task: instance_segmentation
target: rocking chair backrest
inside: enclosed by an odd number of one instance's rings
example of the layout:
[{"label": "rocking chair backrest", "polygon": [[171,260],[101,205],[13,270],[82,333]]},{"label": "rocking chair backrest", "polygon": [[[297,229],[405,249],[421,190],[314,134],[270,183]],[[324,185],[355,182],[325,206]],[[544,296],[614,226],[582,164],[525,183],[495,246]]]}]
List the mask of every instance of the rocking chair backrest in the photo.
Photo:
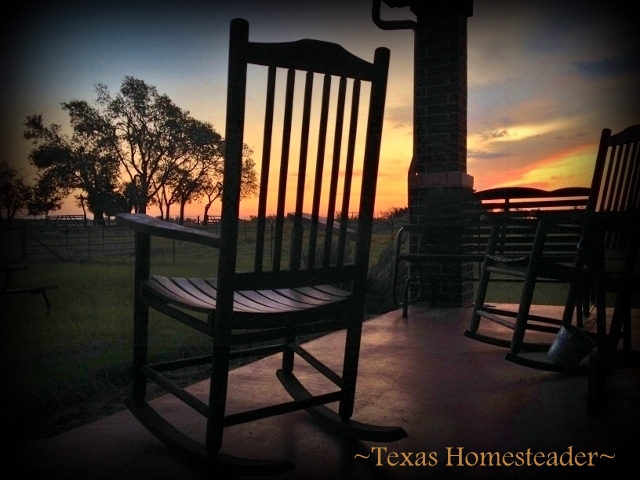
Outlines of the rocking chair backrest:
[{"label": "rocking chair backrest", "polygon": [[613,136],[608,128],[603,130],[598,151],[587,212],[595,213],[592,220],[587,219],[586,228],[602,231],[602,226],[598,214],[602,213],[606,214],[610,213],[619,217],[612,222],[607,222],[602,240],[604,251],[604,258],[608,261],[607,269],[619,272],[629,283],[634,274],[640,245],[640,124],[629,127]]},{"label": "rocking chair backrest", "polygon": [[[587,209],[591,212],[605,212],[629,214],[629,218],[637,222],[640,208],[640,124],[631,126],[613,136],[610,129],[604,129],[601,137],[591,189],[591,195]],[[610,231],[606,234],[605,247],[610,250],[617,250],[626,249],[630,238],[628,234]]]},{"label": "rocking chair backrest", "polygon": [[627,128],[618,134],[612,135],[609,129],[603,129],[597,157],[595,171],[592,183],[592,195],[588,209],[597,212],[628,212],[640,210],[640,125],[635,125]]},{"label": "rocking chair backrest", "polygon": [[[361,59],[335,44],[312,40],[283,43],[257,43],[248,41],[248,23],[240,19],[232,20],[229,60],[225,158],[221,219],[217,307],[219,316],[232,313],[233,290],[280,288],[321,284],[350,283],[363,298],[369,257],[388,68],[389,50],[377,48],[373,64]],[[238,258],[239,226],[243,153],[247,145],[254,151],[257,145],[261,147],[255,162],[259,185],[257,199],[245,199],[247,207],[256,204],[250,229],[255,238],[255,252],[249,269],[245,258],[239,265]],[[260,113],[250,117],[264,120],[258,140],[248,139],[252,125],[244,114],[258,109]],[[249,80],[254,74],[266,84],[262,91]],[[356,239],[355,255],[350,258],[347,239]],[[356,226],[346,225],[353,210],[357,212]],[[255,109],[252,102],[259,93],[265,98]],[[366,128],[357,124],[366,113]],[[355,180],[361,177],[360,186]]]}]

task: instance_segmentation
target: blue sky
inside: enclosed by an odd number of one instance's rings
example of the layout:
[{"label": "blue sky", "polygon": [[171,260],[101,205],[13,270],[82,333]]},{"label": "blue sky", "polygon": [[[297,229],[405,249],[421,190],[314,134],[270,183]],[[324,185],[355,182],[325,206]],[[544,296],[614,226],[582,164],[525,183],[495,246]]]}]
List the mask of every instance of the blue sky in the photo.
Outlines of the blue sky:
[{"label": "blue sky", "polygon": [[[224,133],[224,100],[226,88],[227,37],[230,19],[244,17],[251,23],[250,39],[262,41],[288,41],[306,37],[333,41],[370,60],[376,47],[385,45],[392,50],[381,168],[385,181],[379,190],[377,210],[406,205],[406,173],[411,158],[413,33],[409,31],[382,31],[371,20],[371,0],[251,1],[247,0],[131,2],[29,3],[19,15],[4,15],[2,36],[2,132],[0,150],[2,157],[31,175],[27,155],[31,145],[22,138],[22,121],[27,114],[43,113],[45,122],[67,124],[59,103],[73,99],[95,100],[94,85],[103,82],[115,93],[126,74],[145,80],[199,119],[210,121],[219,132]],[[527,184],[545,188],[588,184],[600,132],[605,126],[615,131],[640,121],[639,92],[640,67],[637,36],[632,29],[632,14],[623,12],[614,2],[501,2],[493,0],[474,0],[474,15],[468,19],[468,173],[474,176],[477,190],[506,184]],[[413,19],[409,10],[382,8],[383,19]],[[66,209],[76,211],[71,201]]]}]

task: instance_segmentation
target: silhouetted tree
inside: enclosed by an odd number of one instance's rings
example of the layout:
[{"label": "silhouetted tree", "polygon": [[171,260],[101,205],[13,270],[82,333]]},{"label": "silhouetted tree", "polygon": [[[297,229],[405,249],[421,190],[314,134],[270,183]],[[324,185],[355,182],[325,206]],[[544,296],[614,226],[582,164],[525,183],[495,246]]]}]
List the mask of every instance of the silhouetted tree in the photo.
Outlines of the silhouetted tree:
[{"label": "silhouetted tree", "polygon": [[217,176],[222,169],[223,143],[222,137],[216,132],[210,124],[193,119],[188,119],[185,129],[191,146],[190,151],[179,164],[174,166],[172,170],[163,174],[164,183],[158,191],[153,200],[159,207],[164,218],[169,219],[171,205],[178,204],[180,209],[180,223],[184,223],[184,211],[185,205],[201,197],[201,187],[206,178],[211,175]]},{"label": "silhouetted tree", "polygon": [[[208,212],[215,201],[221,197],[223,188],[223,170],[221,161],[219,167],[211,172],[207,177],[203,178],[199,190],[199,196],[205,198],[204,205],[203,224],[208,224]],[[251,156],[254,152],[245,144],[243,148],[241,178],[241,198],[247,198],[256,195],[258,188],[258,179],[255,167],[255,163]]]},{"label": "silhouetted tree", "polygon": [[[41,114],[26,116],[24,138],[33,141],[34,147],[29,154],[29,159],[34,166],[38,168],[41,178],[46,178],[47,188],[63,197],[77,189],[85,192],[88,207],[94,214],[94,220],[100,223],[103,219],[104,210],[101,199],[106,193],[113,191],[118,182],[118,160],[110,152],[108,146],[94,132],[105,127],[105,123],[100,119],[95,110],[78,102],[62,103],[62,109],[68,111],[73,132],[71,136],[61,133],[61,126],[56,124],[45,126]],[[78,110],[84,110],[81,115]]]},{"label": "silhouetted tree", "polygon": [[109,127],[102,132],[105,141],[126,172],[129,184],[136,186],[137,211],[144,213],[148,204],[156,197],[156,201],[162,198],[162,190],[165,189],[165,201],[176,202],[171,197],[176,187],[170,183],[181,177],[178,172],[193,172],[197,161],[210,152],[218,149],[222,139],[210,124],[193,119],[187,111],[180,108],[166,95],[159,94],[156,88],[138,79],[128,76],[123,81],[118,94],[112,97],[105,85],[97,85],[96,90],[98,94],[97,103],[101,109],[101,115],[108,121]]},{"label": "silhouetted tree", "polygon": [[64,193],[57,188],[55,179],[45,173],[39,176],[36,184],[32,189],[32,195],[28,205],[28,211],[29,215],[37,216],[43,214],[47,216],[49,212],[61,209]]},{"label": "silhouetted tree", "polygon": [[10,165],[5,161],[0,161],[0,224],[9,226],[15,216],[18,212],[27,208],[29,200],[31,199],[31,188],[26,182],[18,170]]},{"label": "silhouetted tree", "polygon": [[[93,213],[96,220],[101,220],[107,206],[113,211],[114,205],[144,214],[150,202],[157,204],[165,217],[169,216],[170,206],[177,203],[180,207],[180,220],[184,220],[184,205],[204,196],[207,185],[215,185],[222,177],[223,139],[209,123],[196,120],[186,111],[174,104],[168,96],[159,94],[156,88],[139,79],[127,76],[122,82],[119,92],[112,97],[105,85],[97,84],[95,107],[80,99],[62,103],[62,108],[68,112],[73,133],[69,136],[61,133],[61,126],[53,124],[45,128],[41,114],[26,117],[24,137],[35,142],[30,157],[31,161],[61,194],[68,195],[77,188],[86,193],[86,204]],[[242,175],[249,183],[246,192],[255,191],[255,172],[250,161],[251,172]],[[210,205],[220,193],[213,193]]]}]

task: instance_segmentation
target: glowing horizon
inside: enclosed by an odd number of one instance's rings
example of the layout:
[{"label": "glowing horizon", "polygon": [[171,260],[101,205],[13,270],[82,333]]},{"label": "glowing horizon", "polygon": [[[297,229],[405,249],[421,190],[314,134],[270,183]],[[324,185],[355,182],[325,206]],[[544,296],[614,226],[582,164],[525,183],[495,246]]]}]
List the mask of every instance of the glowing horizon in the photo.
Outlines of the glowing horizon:
[{"label": "glowing horizon", "polygon": [[[183,2],[164,2],[162,9],[148,9],[145,4],[131,0],[125,8],[97,9],[89,3],[65,7],[44,3],[27,14],[11,17],[13,41],[4,43],[3,102],[1,154],[30,177],[34,174],[26,159],[31,145],[22,137],[25,116],[42,112],[46,124],[57,123],[68,129],[68,120],[59,103],[79,98],[91,102],[95,99],[94,84],[102,83],[115,93],[126,74],[144,80],[200,120],[209,122],[224,136],[228,28],[231,18],[247,18],[252,41],[289,41],[310,37],[334,42],[370,61],[377,46],[390,47],[391,58],[376,207],[377,212],[407,205],[407,174],[412,154],[413,100],[413,33],[406,30],[382,31],[371,22],[371,0],[323,0],[268,2],[219,0],[186,7]],[[615,132],[640,121],[637,104],[640,75],[640,55],[630,17],[592,5],[545,1],[532,3],[474,0],[473,15],[468,20],[467,173],[474,177],[476,191],[506,185],[525,185],[551,189],[567,186],[589,186],[600,131],[606,127]],[[414,18],[408,8],[396,9],[383,8],[384,19]],[[56,214],[79,213],[72,196]],[[202,216],[204,207],[194,203],[185,207],[188,217]],[[259,161],[258,142],[246,141],[256,152],[255,160]],[[209,214],[219,214],[220,204],[216,201]],[[160,214],[158,209],[150,206],[149,213]]]}]

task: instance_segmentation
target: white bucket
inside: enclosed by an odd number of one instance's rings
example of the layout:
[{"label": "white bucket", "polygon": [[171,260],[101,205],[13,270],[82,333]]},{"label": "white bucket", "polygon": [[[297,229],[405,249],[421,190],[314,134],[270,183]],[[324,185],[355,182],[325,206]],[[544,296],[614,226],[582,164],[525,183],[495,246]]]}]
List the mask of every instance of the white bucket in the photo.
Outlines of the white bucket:
[{"label": "white bucket", "polygon": [[557,365],[563,367],[571,367],[575,366],[579,363],[595,348],[596,343],[586,331],[571,325],[561,327],[553,343],[547,353],[548,357]]}]

